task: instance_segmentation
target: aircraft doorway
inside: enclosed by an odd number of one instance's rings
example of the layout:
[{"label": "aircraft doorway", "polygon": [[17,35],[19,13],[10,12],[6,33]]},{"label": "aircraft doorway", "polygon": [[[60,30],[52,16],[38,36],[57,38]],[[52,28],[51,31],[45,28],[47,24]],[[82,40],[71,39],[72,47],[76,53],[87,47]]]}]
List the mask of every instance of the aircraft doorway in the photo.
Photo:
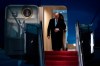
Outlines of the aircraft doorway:
[{"label": "aircraft doorway", "polygon": [[52,44],[51,37],[50,35],[50,39],[48,39],[47,34],[47,30],[49,22],[50,19],[54,18],[54,14],[57,13],[58,13],[62,14],[64,18],[64,22],[66,26],[66,30],[67,31],[63,32],[63,42],[64,48],[68,48],[66,47],[67,43],[67,36],[68,32],[67,25],[67,8],[64,6],[42,6],[44,7],[40,7],[40,19],[42,22],[43,28],[42,26],[43,30],[43,35],[44,47],[44,51],[52,51]]}]

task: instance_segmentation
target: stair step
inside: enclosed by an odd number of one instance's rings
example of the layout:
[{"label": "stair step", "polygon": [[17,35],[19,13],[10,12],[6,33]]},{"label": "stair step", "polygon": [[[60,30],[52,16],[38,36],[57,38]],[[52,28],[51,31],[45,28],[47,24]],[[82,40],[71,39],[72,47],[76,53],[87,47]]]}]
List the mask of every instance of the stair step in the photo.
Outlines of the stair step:
[{"label": "stair step", "polygon": [[53,65],[57,65],[62,66],[60,65],[65,66],[65,65],[72,66],[78,66],[78,62],[76,61],[54,61],[46,60],[45,62],[46,66],[51,65],[52,66]]},{"label": "stair step", "polygon": [[52,55],[46,55],[45,58],[45,60],[60,60],[73,61],[78,61],[78,57],[76,56],[68,56],[56,55],[50,56]]},{"label": "stair step", "polygon": [[77,65],[45,65],[48,66],[79,66]]},{"label": "stair step", "polygon": [[45,51],[45,55],[62,55],[73,56],[77,56],[77,51]]},{"label": "stair step", "polygon": [[48,66],[78,66],[78,55],[77,51],[45,51],[45,65]]}]

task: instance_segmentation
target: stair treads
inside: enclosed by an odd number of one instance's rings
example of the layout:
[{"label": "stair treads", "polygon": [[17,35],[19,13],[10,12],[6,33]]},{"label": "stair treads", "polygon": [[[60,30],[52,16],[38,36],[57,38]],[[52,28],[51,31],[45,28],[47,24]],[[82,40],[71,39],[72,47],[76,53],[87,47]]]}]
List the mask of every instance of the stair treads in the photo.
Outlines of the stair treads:
[{"label": "stair treads", "polygon": [[78,57],[76,56],[68,56],[56,55],[51,55],[53,56],[49,55],[45,55],[45,60],[65,60],[72,61],[76,61],[77,60],[78,62]]},{"label": "stair treads", "polygon": [[79,66],[77,65],[45,65],[48,66]]},{"label": "stair treads", "polygon": [[77,51],[45,51],[45,65],[48,66],[78,66],[78,55]]},{"label": "stair treads", "polygon": [[74,65],[74,66],[78,65],[78,62],[76,61],[54,61],[46,60],[45,63],[47,65],[52,65],[50,66],[55,65],[63,65],[61,66],[66,65],[71,65],[69,66]]},{"label": "stair treads", "polygon": [[62,55],[73,56],[77,56],[77,51],[45,51],[45,55]]}]

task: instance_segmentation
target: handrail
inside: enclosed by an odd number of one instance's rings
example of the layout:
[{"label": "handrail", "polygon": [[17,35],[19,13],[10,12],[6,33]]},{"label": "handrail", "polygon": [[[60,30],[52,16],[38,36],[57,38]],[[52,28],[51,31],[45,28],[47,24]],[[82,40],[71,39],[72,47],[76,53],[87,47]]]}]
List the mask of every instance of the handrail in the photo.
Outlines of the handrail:
[{"label": "handrail", "polygon": [[79,22],[77,22],[76,27],[76,46],[78,53],[79,66],[83,66],[83,60],[81,47],[80,41],[80,37],[79,26]]},{"label": "handrail", "polygon": [[43,40],[43,36],[42,32],[43,34],[42,29],[42,24],[40,22],[40,26],[38,32],[39,30],[38,34],[39,33],[38,39],[39,41],[39,50],[40,62],[40,66],[45,66],[44,61],[44,53]]}]

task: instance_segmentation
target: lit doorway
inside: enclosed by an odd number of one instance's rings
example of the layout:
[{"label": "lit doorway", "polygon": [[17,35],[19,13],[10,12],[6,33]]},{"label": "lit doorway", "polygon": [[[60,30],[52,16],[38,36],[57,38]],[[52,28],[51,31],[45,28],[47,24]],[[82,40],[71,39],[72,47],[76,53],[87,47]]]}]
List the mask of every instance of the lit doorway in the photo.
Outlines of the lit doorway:
[{"label": "lit doorway", "polygon": [[66,43],[67,45],[67,35],[68,33],[67,28],[68,30],[67,25],[67,8],[64,6],[44,6],[39,8],[40,10],[40,19],[42,22],[43,28],[42,26],[43,30],[43,34],[44,46],[44,51],[52,51],[52,47],[51,36],[49,40],[47,37],[47,30],[49,22],[50,19],[53,18],[54,13],[61,13],[64,17],[64,21],[66,25],[66,32],[63,33],[63,42],[64,48],[67,48]]}]

